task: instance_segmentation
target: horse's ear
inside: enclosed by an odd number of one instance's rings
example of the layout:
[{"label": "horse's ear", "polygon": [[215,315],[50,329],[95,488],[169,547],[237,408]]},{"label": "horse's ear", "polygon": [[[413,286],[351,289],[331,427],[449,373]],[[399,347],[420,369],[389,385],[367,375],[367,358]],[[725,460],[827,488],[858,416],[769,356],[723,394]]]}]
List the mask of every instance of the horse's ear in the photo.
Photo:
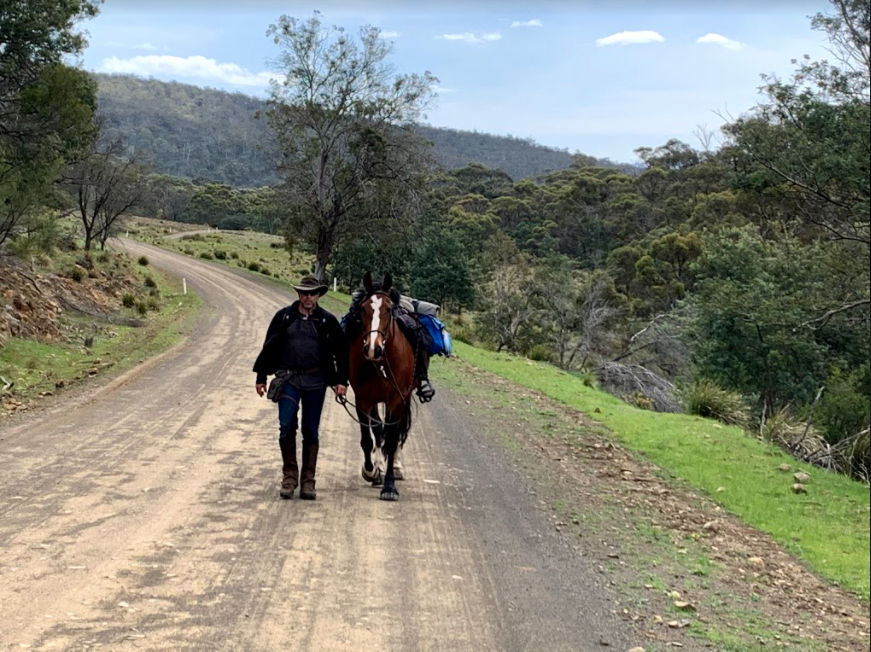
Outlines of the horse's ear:
[{"label": "horse's ear", "polygon": [[372,293],[372,275],[370,271],[367,271],[363,278],[363,286],[367,293]]},{"label": "horse's ear", "polygon": [[381,286],[381,291],[385,292],[389,292],[392,286],[392,276],[389,272],[384,275]]}]

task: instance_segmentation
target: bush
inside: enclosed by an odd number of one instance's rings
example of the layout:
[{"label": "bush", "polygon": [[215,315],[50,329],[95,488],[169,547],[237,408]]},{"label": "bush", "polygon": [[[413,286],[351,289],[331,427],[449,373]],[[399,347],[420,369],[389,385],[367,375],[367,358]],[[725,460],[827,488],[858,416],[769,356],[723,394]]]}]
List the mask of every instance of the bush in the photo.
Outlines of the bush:
[{"label": "bush", "polygon": [[102,252],[98,257],[98,262],[105,265],[111,261],[111,257],[109,253],[107,252]]},{"label": "bush", "polygon": [[211,260],[213,259],[213,255],[209,252],[205,251],[205,252],[200,253],[199,257],[202,259]]},{"label": "bush", "polygon": [[280,242],[271,242],[270,244],[270,248],[275,249],[283,249],[285,248],[285,244]]},{"label": "bush", "polygon": [[122,297],[122,305],[127,308],[133,307],[135,303],[135,296],[131,293],[125,293]]},{"label": "bush", "polygon": [[263,266],[259,270],[261,274],[267,275],[271,275],[271,272],[267,267]]},{"label": "bush", "polygon": [[746,428],[750,422],[749,410],[742,395],[738,393],[722,389],[714,383],[706,379],[701,379],[696,382],[683,393],[683,397],[687,411],[691,414],[703,417],[716,419],[726,424],[735,425]]},{"label": "bush", "polygon": [[147,276],[144,281],[144,285],[149,288],[153,288],[157,287],[157,283],[156,282],[151,276]]},{"label": "bush", "polygon": [[234,251],[233,251],[229,253],[231,259],[239,259],[239,255],[238,252]]},{"label": "bush", "polygon": [[70,278],[76,282],[80,282],[84,279],[85,271],[78,267],[76,267],[71,270],[70,274]]},{"label": "bush", "polygon": [[213,251],[213,255],[215,259],[220,260],[226,260],[227,258],[227,253],[223,250],[222,250],[217,249]]},{"label": "bush", "polygon": [[253,261],[249,263],[248,262],[247,268],[248,270],[256,272],[260,270],[260,264],[257,262]]},{"label": "bush", "polygon": [[157,298],[152,297],[148,299],[147,304],[147,308],[152,311],[156,312],[160,310],[160,303]]},{"label": "bush", "polygon": [[190,247],[186,247],[183,249],[183,253],[190,256],[194,256],[195,255],[195,251],[191,248]]},{"label": "bush", "polygon": [[552,350],[546,344],[536,344],[530,348],[530,350],[526,353],[528,358],[535,361],[546,362],[553,362],[554,358]]},{"label": "bush", "polygon": [[139,257],[138,261],[137,261],[139,265],[143,266],[147,266],[149,265],[149,261],[148,257],[143,255]]},{"label": "bush", "polygon": [[140,300],[136,305],[137,312],[141,315],[146,315],[148,310],[148,305],[145,300]]}]

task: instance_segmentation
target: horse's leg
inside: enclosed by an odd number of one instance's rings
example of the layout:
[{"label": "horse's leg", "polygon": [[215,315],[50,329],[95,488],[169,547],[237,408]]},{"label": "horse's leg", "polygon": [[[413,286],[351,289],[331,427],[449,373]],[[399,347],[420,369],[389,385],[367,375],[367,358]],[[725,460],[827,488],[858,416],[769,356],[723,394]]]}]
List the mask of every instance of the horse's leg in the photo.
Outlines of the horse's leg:
[{"label": "horse's leg", "polygon": [[361,471],[363,479],[377,486],[381,484],[383,480],[382,471],[374,461],[373,458],[380,448],[380,442],[377,435],[374,424],[368,414],[357,408],[357,418],[360,423],[361,435],[361,446],[364,456],[364,462]]},{"label": "horse's leg", "polygon": [[393,457],[394,476],[397,481],[404,480],[404,476],[401,461],[401,453],[403,448],[400,444]]},{"label": "horse's leg", "polygon": [[394,501],[399,500],[399,493],[394,482],[396,481],[394,464],[399,442],[402,425],[396,423],[397,416],[388,408],[385,418],[388,424],[385,428],[385,436],[382,449],[386,457],[387,461],[383,487],[380,494],[381,500]]}]

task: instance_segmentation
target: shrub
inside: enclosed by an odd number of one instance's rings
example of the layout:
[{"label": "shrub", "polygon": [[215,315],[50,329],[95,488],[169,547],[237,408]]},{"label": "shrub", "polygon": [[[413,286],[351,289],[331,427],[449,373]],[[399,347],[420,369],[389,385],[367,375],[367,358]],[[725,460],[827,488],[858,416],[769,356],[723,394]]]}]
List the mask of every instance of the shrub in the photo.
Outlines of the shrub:
[{"label": "shrub", "polygon": [[226,260],[227,258],[227,253],[223,250],[217,249],[213,251],[213,255],[215,259],[220,260]]},{"label": "shrub", "polygon": [[249,263],[248,262],[247,268],[248,270],[256,272],[260,270],[260,264],[257,262],[253,261]]},{"label": "shrub", "polygon": [[147,276],[144,281],[144,285],[149,288],[155,288],[157,285],[156,281],[150,276]]},{"label": "shrub", "polygon": [[195,255],[195,251],[191,248],[190,247],[186,247],[183,249],[183,253],[190,256],[194,256]]},{"label": "shrub", "polygon": [[76,267],[71,270],[70,274],[70,278],[76,282],[80,282],[84,279],[85,271],[78,267]]},{"label": "shrub", "polygon": [[259,270],[261,274],[267,275],[271,275],[271,272],[267,267],[263,266]]},{"label": "shrub", "polygon": [[137,261],[139,265],[143,266],[147,266],[149,265],[149,261],[148,257],[143,255],[139,257],[138,261]]},{"label": "shrub", "polygon": [[122,297],[122,305],[127,308],[132,308],[135,303],[135,296],[131,293],[127,292]]},{"label": "shrub", "polygon": [[141,315],[146,315],[148,310],[148,305],[145,300],[140,300],[136,305],[137,312]]},{"label": "shrub", "polygon": [[716,419],[727,424],[740,426],[746,428],[750,423],[749,411],[742,395],[721,388],[711,381],[701,378],[685,391],[683,397],[687,411],[691,414]]},{"label": "shrub", "polygon": [[211,260],[213,259],[213,255],[209,252],[205,251],[201,253],[200,253],[199,257],[202,259]]},{"label": "shrub", "polygon": [[231,259],[239,259],[239,255],[238,252],[234,251],[233,251],[229,253]]},{"label": "shrub", "polygon": [[271,242],[270,244],[270,248],[275,249],[283,249],[285,248],[285,244],[280,242]]},{"label": "shrub", "polygon": [[553,353],[548,345],[542,344],[536,344],[530,348],[527,354],[527,357],[534,361],[547,362],[551,362],[555,359]]},{"label": "shrub", "polygon": [[156,312],[160,310],[160,303],[157,298],[152,297],[147,300],[147,308],[152,311]]}]

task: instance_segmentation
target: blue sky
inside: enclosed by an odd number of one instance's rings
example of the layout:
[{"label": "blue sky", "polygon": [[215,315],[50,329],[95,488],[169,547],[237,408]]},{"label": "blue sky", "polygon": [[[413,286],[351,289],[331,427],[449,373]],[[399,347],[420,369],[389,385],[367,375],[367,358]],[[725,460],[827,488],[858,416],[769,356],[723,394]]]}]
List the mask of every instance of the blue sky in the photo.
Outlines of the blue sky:
[{"label": "blue sky", "polygon": [[426,115],[432,125],[534,139],[538,143],[620,161],[633,161],[636,146],[657,146],[674,137],[699,145],[692,133],[699,124],[716,129],[723,121],[716,113],[738,115],[757,103],[761,72],[788,76],[793,67],[789,60],[808,54],[818,59],[827,57],[823,35],[811,30],[808,16],[828,7],[825,1],[744,0],[699,2],[687,0],[623,0],[514,2],[510,0],[422,1],[307,2],[260,0],[233,2],[107,0],[97,18],[82,25],[91,38],[82,63],[87,69],[103,72],[124,72],[264,96],[276,47],[265,32],[282,13],[307,20],[317,8],[326,24],[338,24],[354,32],[364,23],[380,27],[395,45],[391,61],[399,72],[431,72],[440,79],[438,100]]}]

